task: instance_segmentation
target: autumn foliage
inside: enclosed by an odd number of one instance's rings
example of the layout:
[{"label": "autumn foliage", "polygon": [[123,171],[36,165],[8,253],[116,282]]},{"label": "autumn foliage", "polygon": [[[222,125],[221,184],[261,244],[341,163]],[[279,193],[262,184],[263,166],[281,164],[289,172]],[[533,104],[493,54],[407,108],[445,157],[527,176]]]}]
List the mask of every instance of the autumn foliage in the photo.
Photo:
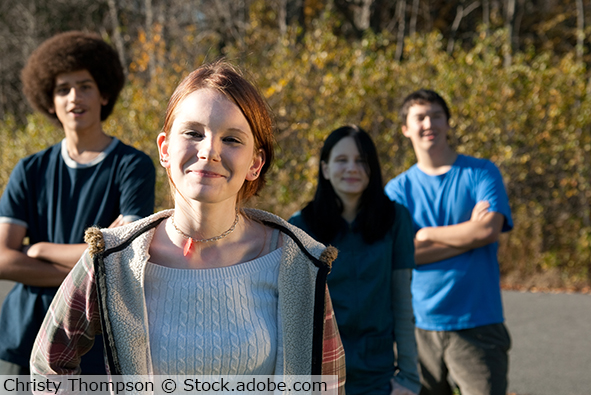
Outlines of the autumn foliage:
[{"label": "autumn foliage", "polygon": [[[315,186],[319,150],[324,137],[333,129],[347,123],[359,124],[372,135],[377,144],[386,181],[414,164],[415,158],[410,143],[402,136],[397,112],[403,98],[412,91],[424,87],[436,90],[449,102],[452,113],[451,139],[458,152],[493,160],[502,171],[509,194],[516,229],[501,238],[500,259],[504,278],[524,282],[550,272],[557,286],[586,286],[591,279],[591,99],[587,68],[573,53],[557,56],[549,52],[515,52],[510,67],[503,64],[506,39],[503,30],[482,32],[469,47],[458,46],[449,54],[440,33],[413,35],[405,41],[402,62],[395,61],[396,41],[392,36],[368,33],[360,40],[352,40],[333,34],[339,23],[328,16],[315,19],[302,37],[295,27],[278,36],[276,29],[268,28],[264,9],[253,9],[247,34],[237,43],[227,46],[221,54],[215,37],[199,36],[189,27],[183,40],[164,43],[157,24],[150,34],[140,35],[134,47],[128,82],[112,115],[104,124],[105,130],[149,154],[158,168],[155,139],[161,127],[168,97],[180,79],[201,63],[223,56],[245,68],[268,100],[276,118],[277,161],[269,177],[269,185],[252,204],[287,218],[311,199]],[[9,118],[0,122],[1,146],[0,187],[4,186],[17,160],[60,140],[64,135],[38,115],[31,115],[25,127],[19,127]],[[159,169],[157,188],[157,209],[171,206],[165,173]]]}]

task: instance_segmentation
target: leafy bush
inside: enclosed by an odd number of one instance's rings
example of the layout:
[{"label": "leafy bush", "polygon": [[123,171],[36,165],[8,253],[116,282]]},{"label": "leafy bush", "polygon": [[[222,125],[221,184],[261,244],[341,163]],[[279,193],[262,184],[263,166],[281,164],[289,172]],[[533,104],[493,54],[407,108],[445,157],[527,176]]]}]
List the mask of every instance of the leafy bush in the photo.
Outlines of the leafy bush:
[{"label": "leafy bush", "polygon": [[[397,112],[403,98],[413,90],[425,87],[438,91],[449,102],[452,113],[452,141],[460,153],[491,159],[501,168],[508,189],[516,229],[501,239],[500,259],[503,273],[525,278],[542,272],[559,270],[563,285],[588,284],[591,261],[591,103],[586,68],[570,54],[558,59],[547,53],[515,53],[511,67],[503,67],[504,31],[482,34],[468,51],[459,48],[451,56],[445,52],[442,36],[437,33],[409,38],[405,43],[403,63],[393,61],[396,48],[393,36],[368,34],[361,41],[349,41],[332,33],[338,23],[328,15],[316,19],[302,38],[294,28],[279,38],[275,28],[269,27],[264,13],[254,8],[249,31],[236,47],[228,47],[223,55],[247,69],[274,110],[277,126],[277,160],[267,187],[252,204],[287,218],[312,198],[316,182],[319,150],[326,135],[341,124],[356,123],[366,129],[376,140],[386,182],[415,162],[411,144],[402,136]],[[104,125],[105,130],[149,154],[158,168],[157,210],[171,205],[165,172],[159,167],[155,139],[161,127],[168,97],[180,79],[202,62],[214,58],[215,38],[204,38],[201,43],[189,28],[182,43],[163,43],[159,35],[153,34],[153,43],[142,39],[137,43],[128,83],[113,114]],[[6,184],[10,171],[18,159],[61,139],[63,133],[35,114],[25,128],[18,128],[10,118],[0,122],[0,133],[6,143],[0,147],[3,163],[0,169],[0,187]],[[187,42],[204,46],[201,52],[186,55]],[[156,71],[151,79],[146,73],[149,57],[155,58]]]}]

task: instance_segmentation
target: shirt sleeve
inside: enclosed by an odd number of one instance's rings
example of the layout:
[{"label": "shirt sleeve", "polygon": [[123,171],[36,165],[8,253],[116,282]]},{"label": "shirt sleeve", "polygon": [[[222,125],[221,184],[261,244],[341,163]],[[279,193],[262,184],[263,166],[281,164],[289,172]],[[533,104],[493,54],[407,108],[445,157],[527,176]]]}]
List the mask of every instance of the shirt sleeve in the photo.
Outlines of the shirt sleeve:
[{"label": "shirt sleeve", "polygon": [[400,175],[387,183],[384,191],[390,200],[397,202],[404,206],[408,206],[402,190]]},{"label": "shirt sleeve", "polygon": [[15,167],[12,172],[1,199],[0,200],[0,223],[11,223],[23,226],[28,229],[29,221],[29,216],[27,211],[28,203],[28,184],[23,161],[21,160]]},{"label": "shirt sleeve", "polygon": [[416,393],[418,393],[421,387],[418,369],[418,357],[417,346],[415,336],[415,329],[410,287],[411,277],[411,269],[405,269],[403,270],[394,270],[392,277],[392,301],[394,316],[394,330],[396,343],[398,372],[395,378],[396,382]]},{"label": "shirt sleeve", "polygon": [[301,212],[302,211],[298,211],[291,216],[288,221],[291,224],[300,228],[305,231],[305,224],[302,217]]},{"label": "shirt sleeve", "polygon": [[[324,322],[323,345],[322,375],[333,375],[338,377],[338,383],[330,383],[336,385],[339,395],[345,395],[345,380],[346,376],[345,353],[339,333],[335,315],[333,310],[328,288],[326,286],[325,295],[325,315]],[[335,388],[329,384],[329,389]]]},{"label": "shirt sleeve", "polygon": [[126,221],[133,221],[150,215],[154,212],[155,190],[155,168],[150,158],[142,152],[139,152],[133,156],[122,170],[120,188],[121,189],[120,200],[121,213]]},{"label": "shirt sleeve", "polygon": [[101,333],[100,322],[96,292],[94,270],[92,260],[87,251],[66,278],[59,289],[46,315],[33,347],[30,363],[32,377],[51,375],[72,375],[81,373],[80,363],[82,355],[86,354],[93,346],[95,336]]},{"label": "shirt sleeve", "polygon": [[504,232],[511,230],[513,227],[513,222],[510,209],[508,196],[503,181],[502,176],[498,168],[491,161],[486,161],[486,164],[480,173],[479,181],[477,186],[476,195],[477,201],[488,201],[490,205],[489,211],[501,213],[505,218],[502,230]]},{"label": "shirt sleeve", "polygon": [[400,269],[415,268],[414,249],[414,232],[411,217],[409,211],[403,206],[394,202],[395,208],[395,221],[392,230],[393,243],[392,250],[392,265],[393,269]]},{"label": "shirt sleeve", "polygon": [[414,252],[414,237],[410,212],[403,206],[394,202],[396,209],[396,218],[393,229],[393,259],[392,282],[392,302],[394,318],[394,329],[398,369],[400,369],[395,378],[395,382],[418,394],[421,386],[418,370],[418,357],[415,336],[415,330],[411,291],[411,269],[415,267]]}]

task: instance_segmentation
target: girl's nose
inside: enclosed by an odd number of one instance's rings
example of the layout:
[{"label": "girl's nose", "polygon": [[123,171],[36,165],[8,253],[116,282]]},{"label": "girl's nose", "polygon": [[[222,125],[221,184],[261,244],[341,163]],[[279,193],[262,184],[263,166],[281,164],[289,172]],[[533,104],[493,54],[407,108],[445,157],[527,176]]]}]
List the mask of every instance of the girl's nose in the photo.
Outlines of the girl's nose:
[{"label": "girl's nose", "polygon": [[206,138],[201,141],[199,146],[198,155],[199,159],[206,160],[218,161],[220,159],[218,143],[212,138]]},{"label": "girl's nose", "polygon": [[349,171],[358,171],[359,169],[359,162],[358,164],[355,160],[351,160],[347,162],[347,167],[345,168]]}]

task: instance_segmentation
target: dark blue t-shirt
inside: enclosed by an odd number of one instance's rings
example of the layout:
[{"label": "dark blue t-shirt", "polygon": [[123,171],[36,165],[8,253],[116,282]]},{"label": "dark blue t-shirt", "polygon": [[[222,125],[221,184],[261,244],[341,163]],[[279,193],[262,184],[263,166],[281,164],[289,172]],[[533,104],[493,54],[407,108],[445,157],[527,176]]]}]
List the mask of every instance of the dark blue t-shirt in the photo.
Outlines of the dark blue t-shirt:
[{"label": "dark blue t-shirt", "polygon": [[[154,205],[155,170],[151,159],[144,153],[126,145],[114,138],[111,144],[90,163],[80,164],[69,158],[65,145],[65,141],[21,160],[14,169],[0,201],[0,223],[12,223],[26,227],[30,244],[45,242],[64,244],[84,243],[84,231],[91,226],[107,227],[121,214],[130,221],[152,214]],[[0,315],[0,359],[27,367],[35,338],[58,287],[43,287],[29,286],[17,283],[5,300]],[[83,357],[81,366],[83,374],[105,374],[101,340],[98,336],[93,349]]]}]

